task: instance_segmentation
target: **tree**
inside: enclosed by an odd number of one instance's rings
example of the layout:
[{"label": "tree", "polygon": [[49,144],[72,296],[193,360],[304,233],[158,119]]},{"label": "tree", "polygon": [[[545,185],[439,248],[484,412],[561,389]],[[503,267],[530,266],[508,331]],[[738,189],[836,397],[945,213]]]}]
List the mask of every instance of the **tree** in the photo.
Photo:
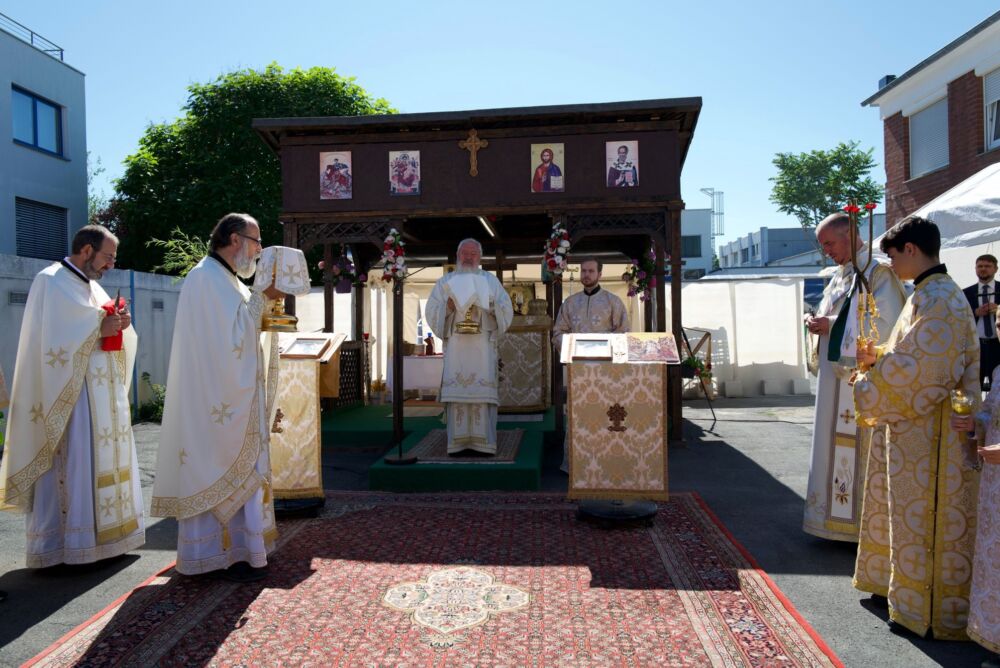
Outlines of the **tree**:
[{"label": "tree", "polygon": [[98,192],[94,183],[95,179],[106,171],[102,164],[101,158],[99,156],[92,162],[89,150],[87,153],[87,177],[88,199],[88,224],[94,224],[99,223],[99,217],[101,212],[107,208],[108,204],[108,200],[103,190]]},{"label": "tree", "polygon": [[773,183],[771,201],[778,205],[778,211],[794,216],[805,230],[813,229],[824,217],[841,210],[851,199],[862,205],[869,202],[879,203],[883,195],[883,187],[867,176],[876,165],[873,159],[873,148],[863,151],[858,149],[858,142],[839,143],[832,151],[814,150],[808,153],[777,153],[773,161],[779,175],[768,179]]},{"label": "tree", "polygon": [[[278,220],[281,204],[280,163],[251,127],[253,118],[357,115],[395,113],[384,99],[373,99],[363,88],[329,68],[294,69],[287,72],[273,62],[262,71],[247,69],[224,74],[211,83],[191,85],[183,116],[172,122],[148,126],[135,153],[126,158],[124,175],[116,181],[116,193],[97,218],[113,230],[121,240],[118,254],[126,266],[140,270],[169,269],[165,255],[170,248],[168,237],[183,244],[196,239],[206,239],[214,222],[230,211],[248,212],[259,220],[265,246],[280,243],[282,236]],[[162,241],[147,246],[151,239]]]}]

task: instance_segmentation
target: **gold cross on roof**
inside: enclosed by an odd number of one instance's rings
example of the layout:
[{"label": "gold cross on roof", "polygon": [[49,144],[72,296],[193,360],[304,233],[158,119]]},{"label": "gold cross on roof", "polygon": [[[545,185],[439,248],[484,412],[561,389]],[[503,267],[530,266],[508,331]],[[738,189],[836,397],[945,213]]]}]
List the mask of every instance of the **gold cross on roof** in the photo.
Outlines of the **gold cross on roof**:
[{"label": "gold cross on roof", "polygon": [[458,142],[458,146],[462,149],[469,151],[470,157],[470,168],[469,172],[470,176],[474,177],[478,175],[478,161],[477,154],[479,150],[488,147],[489,143],[488,140],[483,140],[479,139],[477,130],[471,128],[467,139]]}]

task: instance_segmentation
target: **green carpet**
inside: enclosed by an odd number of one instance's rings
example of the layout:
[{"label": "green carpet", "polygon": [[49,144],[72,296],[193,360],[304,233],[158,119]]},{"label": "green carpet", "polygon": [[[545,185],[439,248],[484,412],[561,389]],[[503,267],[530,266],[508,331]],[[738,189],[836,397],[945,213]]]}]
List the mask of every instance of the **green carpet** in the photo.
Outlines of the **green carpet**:
[{"label": "green carpet", "polygon": [[[513,464],[439,464],[421,463],[405,466],[390,466],[381,459],[369,468],[369,489],[402,492],[515,490],[520,491],[532,491],[540,489],[543,448],[543,433],[540,429],[530,430],[525,428],[526,423],[517,423],[516,428],[525,429],[516,460]],[[404,452],[415,446],[427,433],[414,431],[403,442]],[[497,428],[506,428],[501,421]]]},{"label": "green carpet", "polygon": [[[375,445],[388,444],[392,441],[393,420],[386,416],[392,412],[392,405],[376,405],[347,407],[322,412],[322,442],[324,446],[334,446],[340,448],[367,448]],[[528,432],[553,431],[555,426],[554,410],[549,409],[541,422],[505,422],[503,413],[499,417],[498,429],[522,429]],[[415,433],[423,434],[432,429],[443,428],[442,416],[435,417],[412,417],[404,418],[404,434],[408,436]]]},{"label": "green carpet", "polygon": [[[504,421],[504,414],[499,415],[498,429],[520,429],[525,432],[514,464],[419,464],[397,467],[387,465],[381,459],[369,468],[369,486],[371,490],[408,491],[539,490],[540,486],[544,432],[554,430],[554,411],[550,408],[539,422]],[[392,445],[393,420],[387,416],[393,407],[384,405],[346,407],[324,412],[322,416],[322,441],[324,449],[380,451]],[[441,416],[433,417],[409,417],[404,419],[404,451],[414,446],[431,430],[445,428]]]}]

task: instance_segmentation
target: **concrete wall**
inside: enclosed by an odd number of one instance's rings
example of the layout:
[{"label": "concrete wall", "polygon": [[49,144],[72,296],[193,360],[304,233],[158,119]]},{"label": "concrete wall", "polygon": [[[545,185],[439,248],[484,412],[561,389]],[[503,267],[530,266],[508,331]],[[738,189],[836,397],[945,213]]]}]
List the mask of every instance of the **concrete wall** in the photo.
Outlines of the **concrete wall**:
[{"label": "concrete wall", "polygon": [[[181,283],[174,283],[172,277],[124,270],[111,270],[99,283],[113,297],[120,287],[122,298],[132,299],[133,322],[139,338],[139,344],[136,365],[140,377],[143,372],[149,372],[153,383],[165,384],[177,305]],[[19,257],[11,255],[0,255],[0,322],[4,323],[0,331],[0,360],[6,379],[12,379],[25,305],[16,302],[19,296],[27,294],[34,276],[51,263],[47,261]],[[130,278],[134,278],[134,299],[130,290]],[[145,389],[140,381],[140,400],[144,397]],[[154,301],[162,302],[162,309],[154,307]]]},{"label": "concrete wall", "polygon": [[[85,79],[83,74],[55,58],[7,33],[0,31],[0,253],[16,254],[15,219],[15,198],[20,197],[68,209],[67,247],[74,231],[87,223]],[[12,136],[12,88],[16,86],[62,107],[63,158],[15,143]]]}]

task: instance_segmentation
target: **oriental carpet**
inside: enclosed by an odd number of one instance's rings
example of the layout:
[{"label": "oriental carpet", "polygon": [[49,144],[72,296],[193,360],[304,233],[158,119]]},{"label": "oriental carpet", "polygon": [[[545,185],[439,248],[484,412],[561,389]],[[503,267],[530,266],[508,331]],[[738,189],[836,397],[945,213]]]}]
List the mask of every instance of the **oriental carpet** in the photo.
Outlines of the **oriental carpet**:
[{"label": "oriental carpet", "polygon": [[280,523],[281,538],[267,579],[246,586],[203,577],[188,578],[165,571],[87,622],[32,661],[35,666],[177,665],[408,666],[838,666],[842,665],[695,494],[674,494],[661,504],[652,526],[608,531],[576,520],[575,505],[560,494],[408,494],[329,492],[322,517]]}]

